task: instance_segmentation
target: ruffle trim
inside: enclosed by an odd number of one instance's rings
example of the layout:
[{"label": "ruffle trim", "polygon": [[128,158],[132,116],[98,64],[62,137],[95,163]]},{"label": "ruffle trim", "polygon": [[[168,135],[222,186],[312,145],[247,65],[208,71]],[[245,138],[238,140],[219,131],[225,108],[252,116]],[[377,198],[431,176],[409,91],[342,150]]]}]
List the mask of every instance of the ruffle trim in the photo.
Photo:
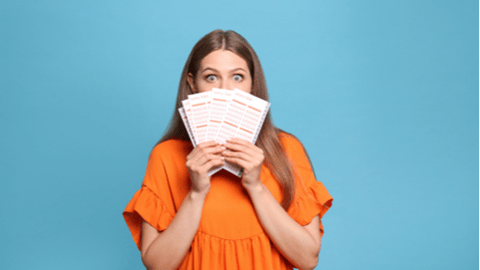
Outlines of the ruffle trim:
[{"label": "ruffle trim", "polygon": [[[288,214],[301,225],[304,226],[310,223],[315,216],[319,216],[320,220],[327,211],[328,211],[332,204],[333,199],[328,192],[321,182],[316,182],[307,187],[301,186],[297,187],[297,192],[298,194],[289,209]],[[320,221],[320,227],[322,237],[323,235],[323,227]]]},{"label": "ruffle trim", "polygon": [[139,250],[141,249],[142,222],[144,220],[159,231],[165,230],[171,222],[174,215],[171,214],[165,205],[151,189],[144,185],[134,195],[132,199],[126,207],[123,213],[124,218],[135,242]]},{"label": "ruffle trim", "polygon": [[255,269],[262,270],[291,269],[293,268],[287,260],[283,258],[271,243],[268,237],[263,233],[243,239],[231,240],[222,238],[198,231],[192,243],[192,245],[179,269]]}]

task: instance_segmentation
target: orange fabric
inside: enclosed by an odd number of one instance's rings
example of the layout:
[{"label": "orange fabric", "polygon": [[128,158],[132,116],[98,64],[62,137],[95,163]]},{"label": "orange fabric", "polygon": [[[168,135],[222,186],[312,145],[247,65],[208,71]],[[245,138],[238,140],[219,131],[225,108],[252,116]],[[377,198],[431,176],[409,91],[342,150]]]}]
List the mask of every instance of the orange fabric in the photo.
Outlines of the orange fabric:
[{"label": "orange fabric", "polygon": [[[263,270],[276,269],[293,269],[289,262],[278,252],[265,233],[256,215],[248,195],[240,183],[240,179],[223,170],[212,176],[210,190],[205,202],[199,227],[191,247],[179,269],[259,269]],[[186,156],[193,150],[191,142],[179,140],[168,140],[155,147],[150,156],[144,180],[141,189],[136,192],[123,213],[126,222],[139,249],[141,244],[141,228],[143,219],[161,232],[167,228],[190,189],[191,184],[186,166]],[[281,139],[286,152],[293,164],[296,176],[296,196],[287,213],[301,225],[307,225],[317,214],[321,218],[332,204],[332,198],[322,183],[316,181],[308,159],[300,142],[292,136],[283,135]],[[282,198],[281,188],[268,169],[264,165],[261,174],[261,180],[279,202]],[[323,228],[320,222],[320,229],[323,236]]]}]

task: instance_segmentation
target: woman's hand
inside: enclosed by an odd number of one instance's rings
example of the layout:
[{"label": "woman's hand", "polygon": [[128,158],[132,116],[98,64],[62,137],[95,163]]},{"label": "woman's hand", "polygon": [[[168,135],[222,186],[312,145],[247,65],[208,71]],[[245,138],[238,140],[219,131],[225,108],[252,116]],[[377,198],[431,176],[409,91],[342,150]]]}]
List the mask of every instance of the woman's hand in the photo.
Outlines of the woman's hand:
[{"label": "woman's hand", "polygon": [[226,142],[224,145],[226,149],[222,154],[227,162],[239,165],[243,168],[242,185],[248,190],[253,189],[257,187],[261,184],[260,175],[262,167],[264,160],[264,155],[263,150],[256,146],[250,142],[242,139],[234,138]]},{"label": "woman's hand", "polygon": [[210,186],[210,177],[207,172],[214,167],[223,165],[224,163],[221,153],[224,149],[224,148],[214,141],[211,141],[198,144],[187,157],[186,166],[189,172],[192,183],[192,191],[204,194],[208,193]]}]

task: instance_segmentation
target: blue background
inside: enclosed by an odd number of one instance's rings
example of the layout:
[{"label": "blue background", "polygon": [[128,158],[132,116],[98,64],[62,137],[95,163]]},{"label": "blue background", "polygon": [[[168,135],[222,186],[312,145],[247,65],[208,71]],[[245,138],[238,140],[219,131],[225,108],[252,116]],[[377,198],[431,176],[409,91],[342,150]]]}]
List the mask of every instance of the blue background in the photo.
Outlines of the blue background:
[{"label": "blue background", "polygon": [[0,214],[1,218],[0,269],[143,269],[139,255],[121,215],[124,208],[141,184],[150,150],[163,133],[171,116],[181,70],[192,47],[203,35],[215,29],[233,29],[249,40],[262,61],[270,91],[273,117],[276,125],[297,135],[309,151],[319,180],[323,182],[334,198],[333,206],[323,219],[326,232],[317,269],[477,269],[479,260],[478,157],[478,1],[388,1],[374,0],[238,2],[124,1],[2,1],[0,5]]}]

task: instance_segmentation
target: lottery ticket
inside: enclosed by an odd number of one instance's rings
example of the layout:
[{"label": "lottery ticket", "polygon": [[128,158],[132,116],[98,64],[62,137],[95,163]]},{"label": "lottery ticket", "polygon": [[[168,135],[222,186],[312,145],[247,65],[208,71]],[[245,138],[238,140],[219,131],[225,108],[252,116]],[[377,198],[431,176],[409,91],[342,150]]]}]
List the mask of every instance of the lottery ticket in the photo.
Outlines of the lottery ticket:
[{"label": "lottery ticket", "polygon": [[[197,94],[189,95],[187,100],[182,101],[183,108],[178,109],[194,147],[200,143],[214,140],[221,144],[233,138],[240,138],[255,144],[271,103],[238,89],[231,90],[221,89],[214,89],[211,91]],[[242,168],[235,164],[227,163],[223,166],[209,170],[209,176],[222,169],[224,169],[240,177],[242,174]]]}]

